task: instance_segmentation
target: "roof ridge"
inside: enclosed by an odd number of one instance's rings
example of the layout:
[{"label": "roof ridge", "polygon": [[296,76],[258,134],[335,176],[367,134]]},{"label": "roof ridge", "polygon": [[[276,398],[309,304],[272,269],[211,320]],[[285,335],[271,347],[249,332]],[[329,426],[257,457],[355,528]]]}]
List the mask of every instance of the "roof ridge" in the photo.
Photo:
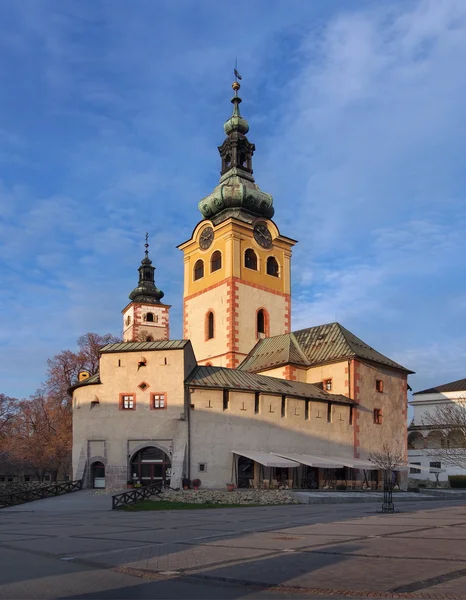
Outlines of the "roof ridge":
[{"label": "roof ridge", "polygon": [[308,359],[303,351],[300,346],[293,332],[288,333],[290,340],[290,345],[292,343],[302,358],[306,365],[309,365],[310,363]]}]

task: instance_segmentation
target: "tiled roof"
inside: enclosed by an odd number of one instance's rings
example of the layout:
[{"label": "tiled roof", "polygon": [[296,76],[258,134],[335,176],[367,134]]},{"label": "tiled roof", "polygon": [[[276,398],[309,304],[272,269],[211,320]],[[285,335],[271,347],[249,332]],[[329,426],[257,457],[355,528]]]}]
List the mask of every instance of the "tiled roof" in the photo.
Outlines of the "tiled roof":
[{"label": "tiled roof", "polygon": [[200,387],[214,389],[228,389],[252,391],[310,399],[337,402],[335,403],[354,404],[352,400],[344,396],[336,394],[330,394],[309,383],[290,381],[278,378],[255,374],[228,368],[208,366],[197,366],[184,382],[192,387]]},{"label": "tiled roof", "polygon": [[466,391],[466,379],[461,379],[456,381],[434,387],[414,393],[413,395],[433,393],[452,392],[458,392]]},{"label": "tiled roof", "polygon": [[189,340],[160,340],[162,341],[144,342],[123,342],[108,344],[99,350],[102,353],[131,352],[165,350],[176,350],[183,349],[189,342]]},{"label": "tiled roof", "polygon": [[259,342],[240,366],[239,369],[252,372],[273,368],[280,365],[289,363],[297,365],[311,366],[328,363],[343,359],[358,358],[410,373],[411,371],[375,350],[338,323],[329,324],[300,330],[287,334],[264,339]]}]

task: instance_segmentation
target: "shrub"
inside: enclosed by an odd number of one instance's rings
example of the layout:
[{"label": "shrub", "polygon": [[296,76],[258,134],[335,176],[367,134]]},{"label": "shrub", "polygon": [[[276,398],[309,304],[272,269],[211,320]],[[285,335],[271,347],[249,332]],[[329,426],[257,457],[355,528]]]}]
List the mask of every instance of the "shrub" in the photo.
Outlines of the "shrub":
[{"label": "shrub", "polygon": [[347,486],[343,484],[341,484],[336,486],[336,490],[343,491],[345,491],[347,488]]},{"label": "shrub", "polygon": [[201,480],[199,479],[194,479],[192,482],[193,487],[197,487],[197,488],[201,486]]},{"label": "shrub", "polygon": [[451,488],[466,488],[466,475],[449,475],[448,477]]},{"label": "shrub", "polygon": [[426,488],[427,486],[427,484],[425,483],[419,483],[418,488]]}]

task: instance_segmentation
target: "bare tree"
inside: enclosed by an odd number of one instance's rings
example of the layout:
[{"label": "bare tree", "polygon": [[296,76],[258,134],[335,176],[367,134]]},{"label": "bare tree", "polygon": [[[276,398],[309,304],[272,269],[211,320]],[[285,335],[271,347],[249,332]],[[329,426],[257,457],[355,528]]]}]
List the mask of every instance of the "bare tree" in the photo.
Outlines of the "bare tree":
[{"label": "bare tree", "polygon": [[428,456],[435,458],[447,466],[466,468],[466,398],[460,398],[437,405],[431,411],[426,412],[422,420],[422,425],[437,434],[435,447],[427,448],[427,452]]},{"label": "bare tree", "polygon": [[403,453],[396,448],[391,447],[386,441],[380,451],[371,453],[369,457],[372,462],[382,470],[386,472],[391,472],[399,470],[399,469],[407,464]]}]

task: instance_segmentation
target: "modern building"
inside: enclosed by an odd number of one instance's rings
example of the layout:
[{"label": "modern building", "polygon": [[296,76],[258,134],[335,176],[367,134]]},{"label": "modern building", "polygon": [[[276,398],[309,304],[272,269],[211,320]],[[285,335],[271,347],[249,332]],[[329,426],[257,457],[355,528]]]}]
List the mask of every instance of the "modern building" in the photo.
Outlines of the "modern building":
[{"label": "modern building", "polygon": [[291,255],[295,240],[282,234],[274,221],[273,196],[260,190],[253,176],[252,159],[256,147],[246,137],[250,126],[240,113],[239,83],[234,82],[233,113],[223,126],[227,137],[220,148],[221,174],[218,187],[198,204],[203,218],[196,226],[190,239],[178,246],[184,255],[183,340],[169,339],[169,306],[161,303],[163,294],[155,285],[154,270],[147,251],[139,269],[139,282],[123,312],[124,342],[103,347],[98,374],[78,383],[73,389],[73,477],[84,478],[88,485],[120,485],[132,479],[147,482],[162,480],[176,488],[184,477],[201,479],[204,487],[222,487],[232,479],[238,486],[277,485],[323,487],[332,485],[377,486],[380,474],[368,458],[386,442],[406,455],[407,376],[412,372],[369,346],[338,323],[291,332]]},{"label": "modern building", "polygon": [[466,379],[462,379],[414,393],[410,403],[414,411],[413,419],[408,429],[408,454],[411,467],[409,476],[415,479],[437,481],[441,482],[448,481],[448,475],[466,474],[466,456],[464,462],[464,468],[452,465],[450,455],[462,453],[465,448],[464,423],[462,428],[459,423],[442,423],[443,427],[437,427],[426,419],[426,415],[435,413],[437,407],[453,405],[466,402]]}]

